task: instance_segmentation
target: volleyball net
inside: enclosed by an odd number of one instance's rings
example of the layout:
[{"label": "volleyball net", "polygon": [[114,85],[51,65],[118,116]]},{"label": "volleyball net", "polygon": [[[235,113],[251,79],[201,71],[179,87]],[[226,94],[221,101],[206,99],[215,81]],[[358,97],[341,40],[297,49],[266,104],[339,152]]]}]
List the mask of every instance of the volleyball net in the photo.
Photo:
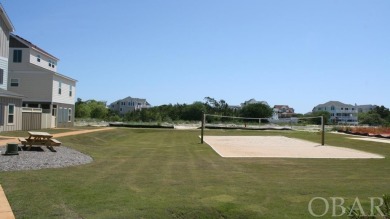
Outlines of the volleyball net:
[{"label": "volleyball net", "polygon": [[206,133],[206,130],[216,129],[235,130],[291,130],[300,131],[317,132],[321,135],[321,139],[322,145],[324,145],[325,131],[324,123],[324,119],[322,116],[310,117],[300,117],[273,119],[275,118],[255,118],[232,116],[228,116],[212,114],[203,114],[201,130],[201,143],[203,143],[203,138]]}]

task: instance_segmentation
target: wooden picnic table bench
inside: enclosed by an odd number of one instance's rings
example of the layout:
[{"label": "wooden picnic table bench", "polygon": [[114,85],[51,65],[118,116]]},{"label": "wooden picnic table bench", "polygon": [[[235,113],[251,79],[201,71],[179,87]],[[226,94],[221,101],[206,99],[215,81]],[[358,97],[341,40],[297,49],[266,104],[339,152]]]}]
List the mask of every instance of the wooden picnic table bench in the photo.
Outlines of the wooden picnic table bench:
[{"label": "wooden picnic table bench", "polygon": [[22,144],[30,150],[32,146],[45,146],[52,151],[55,151],[53,147],[54,146],[60,146],[61,144],[61,142],[51,137],[54,137],[50,134],[46,132],[35,132],[29,131],[29,136],[27,139],[22,137],[18,138],[18,139],[21,143]]}]

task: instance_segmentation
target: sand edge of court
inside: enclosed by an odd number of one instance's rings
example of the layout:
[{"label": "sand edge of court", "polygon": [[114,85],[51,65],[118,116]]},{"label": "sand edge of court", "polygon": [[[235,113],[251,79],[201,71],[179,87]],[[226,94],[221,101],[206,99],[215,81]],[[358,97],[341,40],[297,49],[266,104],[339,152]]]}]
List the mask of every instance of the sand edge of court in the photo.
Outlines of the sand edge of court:
[{"label": "sand edge of court", "polygon": [[325,145],[323,146],[317,143],[312,142],[299,139],[280,136],[204,136],[204,141],[217,153],[222,157],[252,157],[275,158],[320,158],[343,159],[382,159],[386,157],[376,154],[348,148]]}]

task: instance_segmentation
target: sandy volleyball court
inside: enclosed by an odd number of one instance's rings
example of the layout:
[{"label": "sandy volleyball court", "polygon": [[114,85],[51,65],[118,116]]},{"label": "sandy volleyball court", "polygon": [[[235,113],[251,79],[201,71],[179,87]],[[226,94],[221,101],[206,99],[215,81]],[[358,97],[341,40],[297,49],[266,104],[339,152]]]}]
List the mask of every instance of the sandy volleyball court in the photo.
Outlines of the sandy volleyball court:
[{"label": "sandy volleyball court", "polygon": [[270,157],[279,158],[327,158],[350,159],[379,159],[384,157],[380,155],[357,150],[347,148],[330,146],[323,146],[317,143],[298,139],[281,136],[204,136],[204,141],[209,145],[222,157],[265,157],[272,158]]}]

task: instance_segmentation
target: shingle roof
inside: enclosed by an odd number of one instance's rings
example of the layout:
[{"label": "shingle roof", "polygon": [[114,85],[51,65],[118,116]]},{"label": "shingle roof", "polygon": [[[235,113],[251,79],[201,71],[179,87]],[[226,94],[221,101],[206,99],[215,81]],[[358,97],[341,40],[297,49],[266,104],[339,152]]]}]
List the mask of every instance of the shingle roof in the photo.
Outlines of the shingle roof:
[{"label": "shingle roof", "polygon": [[326,102],[327,103],[317,105],[316,107],[321,107],[332,106],[332,105],[336,107],[354,107],[354,105],[349,104],[345,104],[339,101],[330,101]]},{"label": "shingle roof", "polygon": [[0,96],[4,97],[8,97],[22,99],[24,96],[20,94],[15,93],[10,91],[5,90],[0,88]]},{"label": "shingle roof", "polygon": [[19,36],[14,34],[10,34],[11,36],[12,37],[19,41],[20,42],[24,44],[30,48],[31,48],[40,52],[48,56],[49,56],[57,61],[58,61],[60,60],[56,57],[47,52],[39,47],[35,45],[29,41]]}]

